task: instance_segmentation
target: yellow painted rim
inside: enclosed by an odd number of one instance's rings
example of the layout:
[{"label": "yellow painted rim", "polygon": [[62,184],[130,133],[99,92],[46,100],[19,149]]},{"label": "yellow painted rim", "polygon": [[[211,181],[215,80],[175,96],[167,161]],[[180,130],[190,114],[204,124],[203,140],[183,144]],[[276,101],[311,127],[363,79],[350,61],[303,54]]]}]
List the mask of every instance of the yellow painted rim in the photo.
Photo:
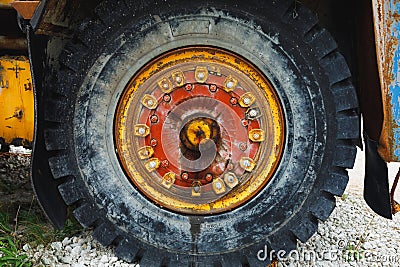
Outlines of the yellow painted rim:
[{"label": "yellow painted rim", "polygon": [[[225,212],[241,205],[253,198],[270,180],[279,164],[284,146],[285,134],[285,121],[280,101],[275,90],[267,79],[256,67],[240,56],[220,48],[208,47],[185,47],[168,52],[151,61],[134,75],[126,87],[121,97],[116,111],[114,129],[116,151],[122,167],[127,176],[137,189],[156,204],[179,213],[204,215]],[[211,136],[210,120],[221,127],[220,138],[215,140],[217,149],[217,156],[214,161],[223,161],[221,154],[230,152],[234,154],[226,161],[225,169],[218,169],[213,161],[207,170],[188,172],[179,169],[179,160],[168,157],[169,151],[183,155],[183,143],[162,144],[163,132],[178,133],[176,129],[168,129],[168,117],[172,110],[178,114],[185,120],[186,113],[193,113],[195,117],[209,107],[202,107],[202,103],[211,103],[207,125],[201,120],[194,120],[187,126],[192,131],[194,127],[204,128],[206,132],[205,136]],[[222,109],[226,108],[221,117],[241,119],[227,127],[218,116],[212,117],[214,104]],[[238,140],[243,140],[245,133],[247,140],[237,145]],[[192,132],[189,139],[197,144]],[[181,112],[180,107],[188,109]],[[172,136],[170,140],[179,140]],[[228,150],[225,142],[229,142]]]}]

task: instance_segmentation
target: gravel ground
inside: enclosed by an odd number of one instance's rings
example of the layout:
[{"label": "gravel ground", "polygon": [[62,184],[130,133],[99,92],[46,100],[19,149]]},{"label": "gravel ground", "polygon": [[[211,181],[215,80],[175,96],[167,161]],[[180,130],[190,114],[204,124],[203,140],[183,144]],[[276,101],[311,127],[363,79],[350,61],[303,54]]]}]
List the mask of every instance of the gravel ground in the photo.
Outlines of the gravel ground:
[{"label": "gravel ground", "polygon": [[[349,171],[350,177],[350,182],[343,197],[337,199],[337,207],[326,223],[320,223],[317,233],[305,244],[299,242],[297,251],[290,252],[289,256],[281,260],[278,266],[400,266],[400,248],[397,247],[400,242],[400,215],[395,216],[392,221],[384,219],[374,214],[363,201],[362,194],[363,164],[364,160],[362,153],[358,153],[355,169]],[[128,264],[114,257],[112,249],[103,247],[90,236],[90,232],[85,232],[80,235],[66,238],[61,242],[55,242],[46,247],[41,246],[32,248],[27,244],[23,248],[36,265],[59,266],[140,266],[136,264]],[[0,156],[0,178],[10,177],[9,172],[20,180],[23,186],[22,178],[28,175],[27,168],[29,161],[25,156],[14,156],[6,159]],[[390,164],[390,176],[393,178],[400,164]],[[9,169],[6,176],[5,169]]]}]

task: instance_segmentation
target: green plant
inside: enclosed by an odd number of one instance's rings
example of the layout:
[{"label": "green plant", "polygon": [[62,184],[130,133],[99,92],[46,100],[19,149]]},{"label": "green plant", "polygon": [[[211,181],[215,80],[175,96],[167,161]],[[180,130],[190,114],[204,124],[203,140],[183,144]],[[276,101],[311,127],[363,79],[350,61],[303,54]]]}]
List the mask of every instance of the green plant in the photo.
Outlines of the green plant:
[{"label": "green plant", "polygon": [[32,263],[28,260],[28,256],[24,253],[21,252],[19,248],[20,244],[20,240],[16,236],[15,232],[10,225],[9,220],[9,215],[0,213],[0,267],[16,266],[25,267],[32,266]]}]

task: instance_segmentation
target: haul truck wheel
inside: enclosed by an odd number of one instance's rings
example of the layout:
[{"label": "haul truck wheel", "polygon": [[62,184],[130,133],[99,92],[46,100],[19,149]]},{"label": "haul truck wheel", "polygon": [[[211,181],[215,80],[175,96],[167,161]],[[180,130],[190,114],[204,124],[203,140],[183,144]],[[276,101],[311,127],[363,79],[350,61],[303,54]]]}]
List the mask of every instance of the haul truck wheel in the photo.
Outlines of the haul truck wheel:
[{"label": "haul truck wheel", "polygon": [[115,254],[128,261],[138,261],[141,266],[263,266],[270,262],[268,251],[295,249],[297,239],[304,242],[316,231],[318,220],[326,220],[335,205],[335,195],[342,195],[348,179],[345,169],[353,166],[356,150],[351,141],[358,137],[357,103],[348,68],[330,35],[316,25],[316,18],[307,9],[290,1],[238,1],[234,6],[228,1],[172,1],[137,4],[107,1],[96,8],[97,18],[83,22],[74,40],[67,45],[60,59],[61,67],[57,83],[48,95],[46,117],[49,122],[46,134],[46,148],[54,151],[49,163],[54,177],[60,180],[59,190],[66,203],[73,206],[75,216],[82,225],[93,228],[93,235],[103,245],[116,245]]}]

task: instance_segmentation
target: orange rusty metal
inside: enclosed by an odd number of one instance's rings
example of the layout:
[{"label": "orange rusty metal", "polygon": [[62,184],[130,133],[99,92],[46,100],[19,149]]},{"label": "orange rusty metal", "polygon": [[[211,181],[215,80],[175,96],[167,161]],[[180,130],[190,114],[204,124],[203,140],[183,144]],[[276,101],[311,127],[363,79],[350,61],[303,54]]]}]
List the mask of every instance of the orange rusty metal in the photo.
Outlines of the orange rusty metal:
[{"label": "orange rusty metal", "polygon": [[399,24],[400,18],[398,2],[393,0],[372,0],[373,7],[377,58],[380,80],[382,96],[384,120],[380,137],[378,151],[381,157],[388,162],[395,161],[399,161],[399,150],[400,150],[398,137],[399,135],[399,112],[398,107],[400,99],[398,99],[399,79],[398,71],[399,35]]},{"label": "orange rusty metal", "polygon": [[11,2],[13,2],[13,0],[0,0],[0,8],[7,9],[12,8],[11,6]]},{"label": "orange rusty metal", "polygon": [[[215,214],[230,210],[241,205],[256,195],[270,180],[279,164],[285,140],[285,126],[283,113],[280,101],[274,89],[267,79],[253,65],[237,55],[221,49],[210,47],[187,47],[171,51],[155,59],[139,71],[127,85],[122,95],[116,112],[114,128],[116,150],[122,166],[129,178],[141,192],[156,203],[173,211],[189,214]],[[217,152],[205,166],[195,170],[183,168],[185,159],[196,162],[197,146],[202,144],[208,147],[209,140],[214,140]],[[183,124],[175,124],[170,115]],[[153,147],[153,152],[149,153],[148,147]],[[249,133],[255,141],[249,139]]]},{"label": "orange rusty metal", "polygon": [[36,9],[40,2],[41,1],[15,1],[11,3],[11,5],[23,18],[28,20],[31,19]]}]

